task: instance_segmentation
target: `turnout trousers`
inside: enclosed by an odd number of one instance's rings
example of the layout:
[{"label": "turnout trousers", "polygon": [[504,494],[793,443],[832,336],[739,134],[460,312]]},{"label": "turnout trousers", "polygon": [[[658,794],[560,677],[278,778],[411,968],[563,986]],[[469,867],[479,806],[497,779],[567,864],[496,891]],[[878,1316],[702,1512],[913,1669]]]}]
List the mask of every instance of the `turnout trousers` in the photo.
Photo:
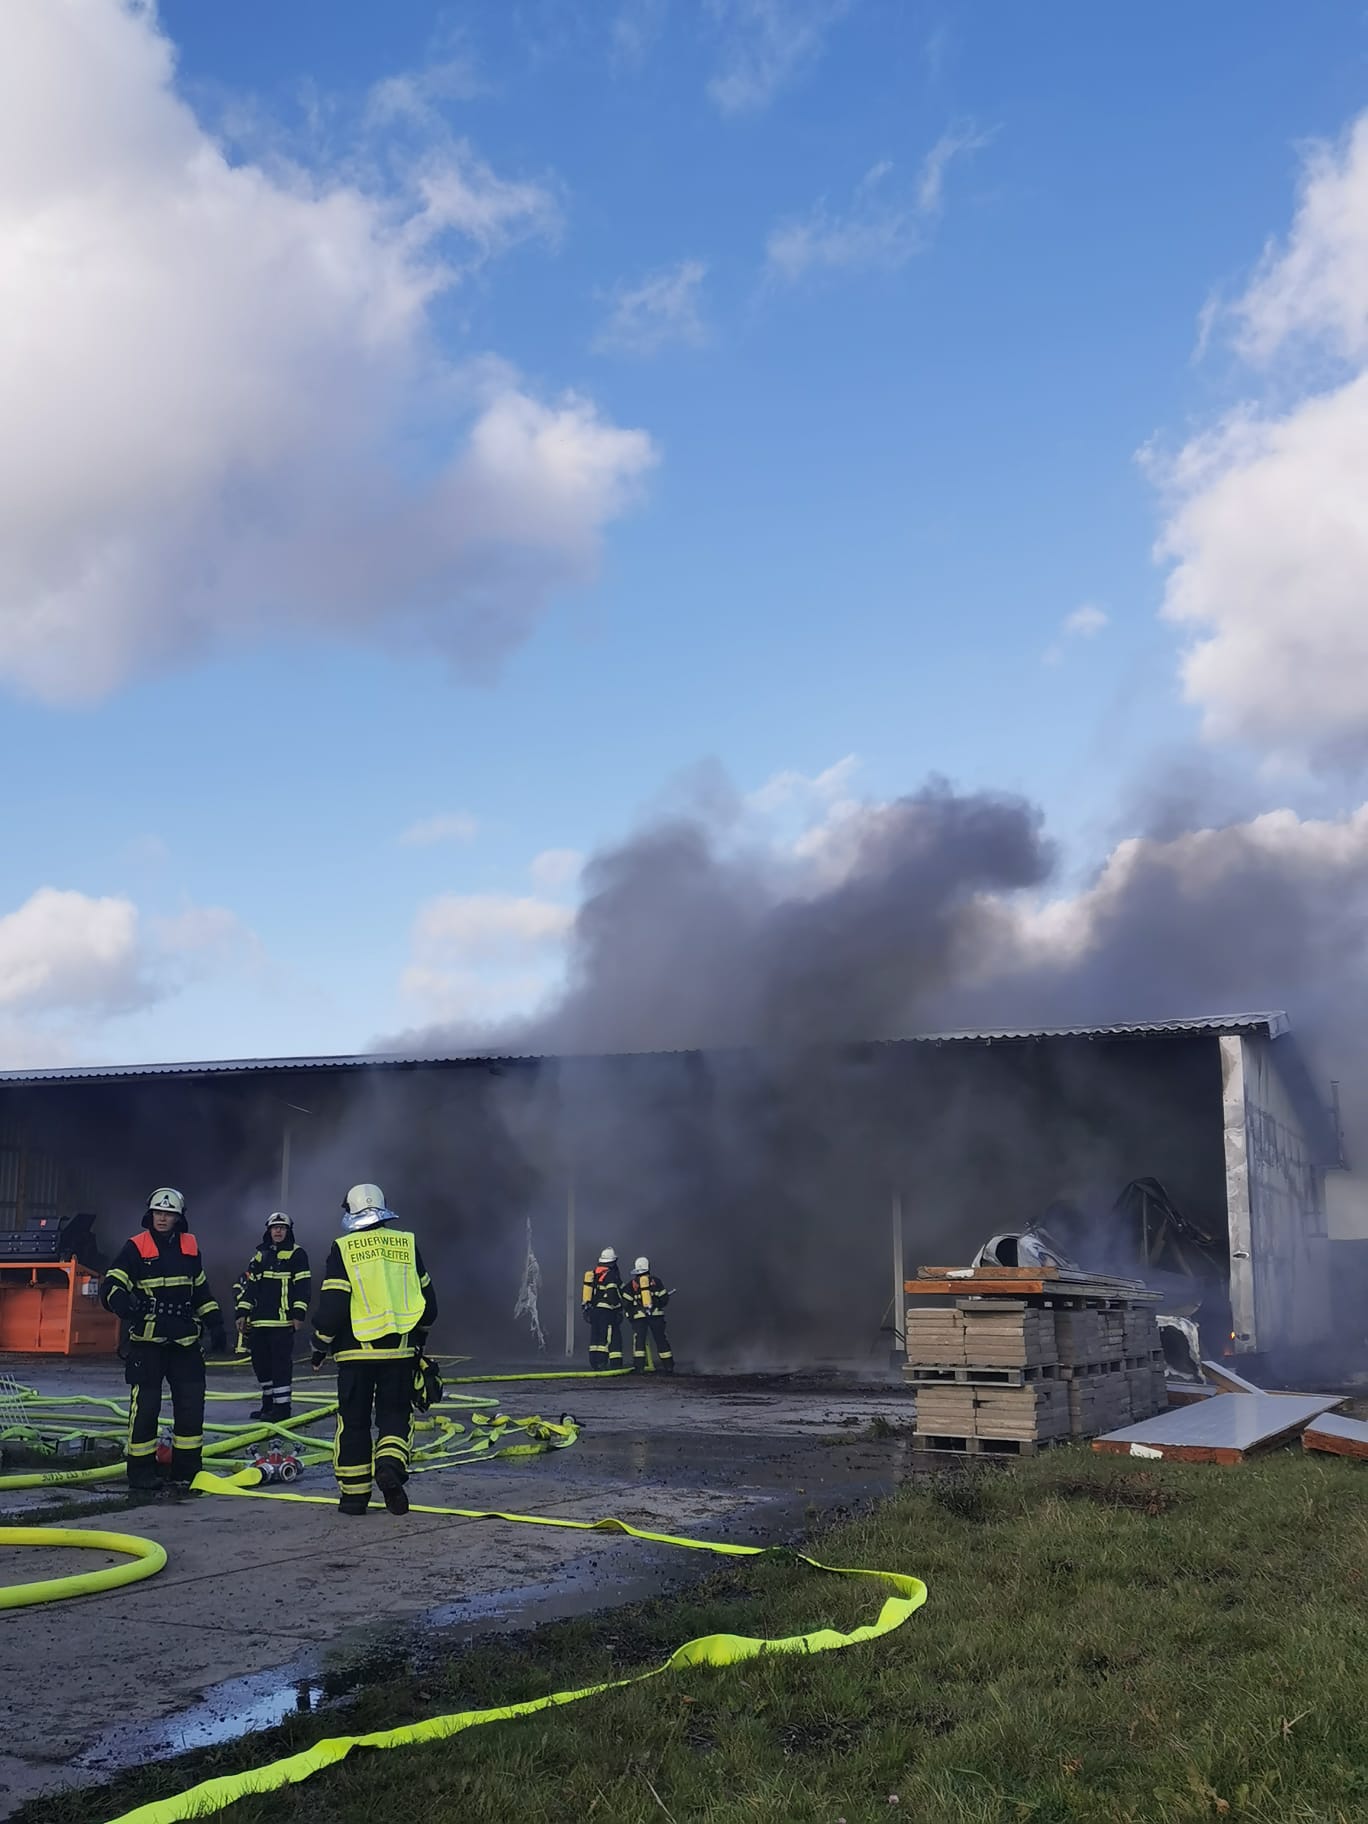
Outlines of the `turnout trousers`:
[{"label": "turnout trousers", "polygon": [[345,1361],[337,1363],[338,1423],[335,1450],[335,1473],[341,1495],[365,1499],[370,1495],[373,1478],[401,1483],[407,1480],[411,1437],[414,1358],[370,1362]]},{"label": "turnout trousers", "polygon": [[200,1347],[168,1344],[131,1344],[124,1371],[130,1390],[127,1453],[127,1478],[130,1488],[155,1489],[162,1481],[156,1458],[163,1382],[170,1387],[173,1420],[171,1480],[188,1483],[201,1469],[205,1396],[205,1366]]},{"label": "turnout trousers", "polygon": [[648,1366],[647,1346],[648,1336],[656,1370],[663,1373],[673,1373],[674,1363],[663,1315],[652,1313],[632,1317],[632,1337],[633,1369],[640,1371]]},{"label": "turnout trousers", "polygon": [[292,1325],[262,1326],[251,1324],[247,1332],[252,1366],[260,1385],[262,1406],[274,1409],[281,1416],[288,1416],[291,1404],[292,1369],[295,1333]]},{"label": "turnout trousers", "polygon": [[591,1368],[595,1370],[621,1369],[623,1365],[622,1336],[622,1319],[620,1313],[591,1307],[589,1354]]}]

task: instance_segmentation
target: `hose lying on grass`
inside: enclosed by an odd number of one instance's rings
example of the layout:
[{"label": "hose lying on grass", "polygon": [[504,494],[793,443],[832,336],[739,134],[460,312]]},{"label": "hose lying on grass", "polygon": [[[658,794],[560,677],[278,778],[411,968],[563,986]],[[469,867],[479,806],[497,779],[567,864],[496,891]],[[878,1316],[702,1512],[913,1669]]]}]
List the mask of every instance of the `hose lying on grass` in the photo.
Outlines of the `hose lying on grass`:
[{"label": "hose lying on grass", "polygon": [[[584,1531],[611,1532],[654,1543],[730,1556],[784,1556],[828,1574],[872,1579],[889,1591],[875,1621],[846,1633],[830,1629],[775,1639],[716,1633],[682,1644],[662,1665],[628,1677],[508,1705],[454,1713],[366,1735],[332,1737],[264,1766],[210,1779],[169,1799],[140,1806],[112,1824],[173,1824],[214,1813],[248,1795],[280,1790],[335,1765],[356,1749],[387,1749],[446,1739],[471,1727],[523,1717],[697,1665],[731,1666],[766,1653],[808,1653],[840,1649],[884,1636],[905,1623],[926,1600],[926,1586],[916,1577],[891,1571],[826,1566],[786,1547],[761,1547],[699,1540],[638,1529],[614,1518],[586,1521],[413,1503],[413,1512]],[[578,1431],[572,1419],[509,1418],[489,1399],[453,1395],[418,1422],[418,1430],[435,1434],[414,1448],[413,1470],[440,1468],[488,1454],[526,1455],[573,1445]],[[69,1529],[0,1527],[0,1545],[82,1546],[119,1553],[129,1560],[95,1572],[0,1588],[0,1609],[113,1589],[156,1573],[167,1563],[164,1549],[156,1542],[128,1535]],[[208,1426],[227,1435],[205,1448],[205,1458],[230,1458],[270,1438],[285,1436],[298,1445],[305,1462],[325,1461],[331,1454],[308,1428],[336,1414],[334,1400],[286,1424],[254,1423]],[[200,1493],[332,1506],[332,1498],[265,1490],[259,1469],[247,1468],[225,1477],[203,1470],[193,1484]],[[42,1472],[0,1478],[0,1489],[43,1487],[100,1480],[122,1474],[122,1463],[87,1470]],[[51,1401],[26,1388],[27,1420],[39,1419],[50,1408],[85,1404],[125,1416],[118,1402],[73,1396]],[[580,1379],[580,1375],[500,1376],[491,1379]],[[505,1442],[521,1430],[527,1442]]]},{"label": "hose lying on grass", "polygon": [[[464,1518],[623,1534],[644,1541],[731,1556],[794,1558],[828,1575],[869,1578],[889,1590],[875,1621],[845,1633],[827,1628],[800,1635],[771,1639],[731,1634],[712,1634],[684,1643],[661,1665],[631,1676],[506,1705],[457,1712],[362,1735],[328,1737],[297,1753],[239,1773],[214,1777],[164,1800],[152,1801],[120,1816],[111,1824],[177,1824],[214,1813],[246,1797],[281,1790],[336,1765],[357,1749],[390,1749],[444,1740],[475,1726],[521,1718],[698,1665],[729,1666],[769,1653],[812,1653],[841,1649],[885,1636],[903,1625],[926,1602],[926,1585],[913,1576],[891,1571],[828,1566],[786,1547],[762,1547],[700,1540],[639,1529],[612,1518],[589,1521],[413,1504],[412,1511]],[[326,1498],[269,1492],[256,1485],[256,1472],[249,1471],[227,1479],[203,1472],[194,1485],[206,1493],[291,1502],[319,1502]]]}]

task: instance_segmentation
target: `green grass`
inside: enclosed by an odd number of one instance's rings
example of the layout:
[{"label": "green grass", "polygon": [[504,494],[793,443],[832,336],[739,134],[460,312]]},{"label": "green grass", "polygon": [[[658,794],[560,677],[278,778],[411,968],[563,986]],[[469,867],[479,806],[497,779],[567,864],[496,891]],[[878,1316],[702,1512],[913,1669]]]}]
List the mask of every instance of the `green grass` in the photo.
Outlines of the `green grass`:
[{"label": "green grass", "polygon": [[[931,1588],[927,1606],[893,1637],[841,1652],[668,1677],[533,1719],[474,1729],[442,1745],[362,1756],[299,1787],[233,1807],[228,1824],[363,1824],[398,1815],[414,1824],[561,1824],[561,1820],[691,1824],[855,1824],[892,1816],[935,1824],[1174,1824],[1220,1817],[1269,1824],[1347,1824],[1368,1818],[1368,1608],[1368,1472],[1355,1464],[1288,1453],[1232,1469],[1136,1464],[1071,1450],[1048,1454],[1009,1473],[951,1477],[907,1492],[824,1536],[810,1548],[829,1563],[895,1568],[921,1575]],[[101,1824],[132,1805],[331,1735],[583,1685],[655,1664],[683,1639],[714,1630],[780,1635],[871,1618],[878,1594],[790,1563],[731,1564],[685,1597],[477,1645],[415,1668],[397,1663],[341,1704],[260,1737],[133,1774],[115,1787],[33,1803],[16,1815],[23,1824]]]}]

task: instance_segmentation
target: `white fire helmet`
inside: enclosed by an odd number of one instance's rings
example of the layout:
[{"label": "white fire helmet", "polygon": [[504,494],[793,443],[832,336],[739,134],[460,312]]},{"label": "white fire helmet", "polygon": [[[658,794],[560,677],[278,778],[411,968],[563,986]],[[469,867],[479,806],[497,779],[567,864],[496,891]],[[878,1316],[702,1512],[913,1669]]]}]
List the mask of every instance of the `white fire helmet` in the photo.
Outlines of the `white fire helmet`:
[{"label": "white fire helmet", "polygon": [[615,1249],[611,1247],[607,1247],[602,1250],[600,1254],[598,1264],[603,1265],[612,1264],[617,1261],[617,1255]]},{"label": "white fire helmet", "polygon": [[185,1211],[185,1199],[183,1193],[172,1187],[163,1186],[155,1190],[149,1199],[147,1210],[169,1212],[182,1217]]},{"label": "white fire helmet", "polygon": [[648,1257],[642,1256],[636,1259],[633,1270],[634,1274],[638,1274],[649,1273],[650,1263]]},{"label": "white fire helmet", "polygon": [[352,1187],[345,1198],[343,1208],[352,1215],[358,1215],[371,1211],[381,1210],[386,1207],[384,1193],[375,1183],[361,1183]]},{"label": "white fire helmet", "polygon": [[268,1218],[266,1227],[282,1226],[293,1232],[293,1225],[292,1218],[286,1213],[282,1211],[273,1211]]}]

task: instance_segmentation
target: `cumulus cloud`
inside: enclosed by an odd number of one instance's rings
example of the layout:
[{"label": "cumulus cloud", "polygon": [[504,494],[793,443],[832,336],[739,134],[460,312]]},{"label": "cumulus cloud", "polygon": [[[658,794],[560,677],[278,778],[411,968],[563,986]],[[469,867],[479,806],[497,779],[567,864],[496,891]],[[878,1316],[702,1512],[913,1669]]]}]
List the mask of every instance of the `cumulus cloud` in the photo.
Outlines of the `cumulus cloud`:
[{"label": "cumulus cloud", "polygon": [[129,900],[115,897],[93,898],[81,893],[44,887],[32,894],[20,907],[0,917],[0,1008],[11,1013],[82,1011],[101,1017],[136,1010],[157,998],[139,936],[137,907]]},{"label": "cumulus cloud", "polygon": [[92,895],[45,886],[0,918],[0,1064],[11,1066],[57,1063],[85,1054],[108,1023],[154,1005],[194,982],[259,960],[260,942],[229,909],[189,904],[173,915],[148,921],[128,897]]},{"label": "cumulus cloud", "polygon": [[785,221],[772,230],[766,241],[767,268],[771,276],[791,284],[820,271],[897,269],[927,248],[934,223],[943,211],[946,174],[953,159],[985,146],[992,136],[966,128],[942,135],[925,158],[915,182],[910,187],[896,183],[892,163],[884,160],[871,168],[860,181],[845,209],[833,209],[826,198],[820,198],[806,216]]},{"label": "cumulus cloud", "polygon": [[1316,145],[1307,156],[1297,213],[1285,245],[1269,247],[1245,294],[1230,308],[1237,348],[1265,378],[1267,402],[1246,402],[1167,457],[1149,449],[1144,457],[1164,496],[1165,518],[1156,553],[1169,567],[1163,612],[1190,636],[1181,665],[1185,695],[1200,709],[1208,738],[1249,743],[1277,764],[1332,766],[1361,762],[1368,749],[1368,521],[1363,507],[1368,471],[1368,116],[1363,116],[1338,146]]},{"label": "cumulus cloud", "polygon": [[1368,189],[1368,114],[1357,118],[1337,146],[1317,141],[1306,149],[1297,211],[1285,245],[1270,244],[1248,289],[1234,306],[1242,352],[1252,361],[1267,362],[1300,337],[1326,342],[1339,354],[1352,359],[1368,354],[1368,215],[1365,211],[1365,193]]},{"label": "cumulus cloud", "polygon": [[451,842],[468,842],[474,839],[479,829],[477,818],[466,812],[439,814],[417,821],[401,832],[398,841],[405,846],[431,846]]},{"label": "cumulus cloud", "polygon": [[[608,423],[585,398],[536,399],[505,366],[483,359],[454,372],[433,341],[433,304],[514,240],[553,231],[555,202],[542,182],[497,175],[463,141],[437,137],[386,190],[227,156],[175,91],[172,49],[149,8],[111,0],[12,0],[0,19],[0,353],[0,677],[56,703],[96,698],[126,680],[277,629],[436,646],[465,669],[486,670],[529,632],[550,595],[592,577],[605,525],[626,509],[655,456],[649,437]],[[418,108],[426,98],[394,90],[375,105]]]},{"label": "cumulus cloud", "polygon": [[672,344],[698,346],[708,339],[701,308],[701,291],[708,267],[697,259],[683,259],[675,265],[651,273],[637,284],[620,286],[611,295],[609,315],[595,342],[597,349],[647,357]]},{"label": "cumulus cloud", "polygon": [[708,11],[722,36],[719,66],[708,84],[708,95],[723,114],[734,115],[763,110],[782,90],[795,82],[819,60],[832,27],[849,11],[851,0],[707,0]]}]

